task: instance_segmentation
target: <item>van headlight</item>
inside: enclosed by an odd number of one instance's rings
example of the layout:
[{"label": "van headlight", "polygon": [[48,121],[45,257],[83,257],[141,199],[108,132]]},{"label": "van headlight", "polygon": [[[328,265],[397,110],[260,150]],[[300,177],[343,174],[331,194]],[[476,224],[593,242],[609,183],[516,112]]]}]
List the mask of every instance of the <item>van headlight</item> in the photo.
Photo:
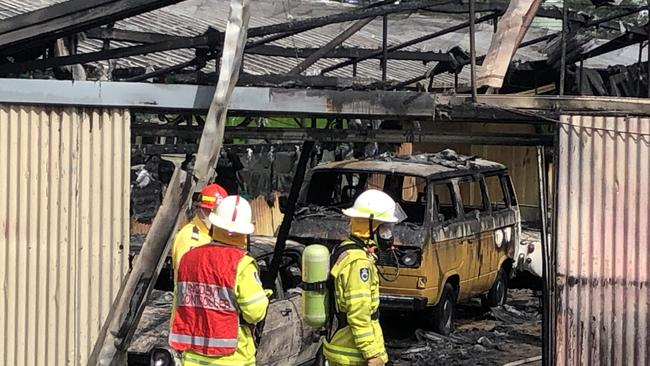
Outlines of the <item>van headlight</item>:
[{"label": "van headlight", "polygon": [[168,349],[162,348],[154,348],[150,354],[150,366],[175,366],[174,357]]},{"label": "van headlight", "polygon": [[408,251],[404,253],[403,253],[400,259],[400,261],[403,265],[411,267],[416,265],[418,260],[418,255],[416,252],[412,251]]}]

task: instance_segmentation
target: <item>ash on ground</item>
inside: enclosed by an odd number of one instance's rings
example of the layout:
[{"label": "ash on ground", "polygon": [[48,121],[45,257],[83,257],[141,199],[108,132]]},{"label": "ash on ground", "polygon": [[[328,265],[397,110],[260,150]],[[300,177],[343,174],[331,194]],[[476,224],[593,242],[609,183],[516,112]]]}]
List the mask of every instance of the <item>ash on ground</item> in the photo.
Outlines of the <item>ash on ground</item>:
[{"label": "ash on ground", "polygon": [[[542,351],[542,338],[541,309],[539,299],[533,296],[533,292],[529,290],[510,290],[507,304],[503,307],[485,310],[480,306],[480,301],[459,305],[455,332],[448,336],[444,336],[419,328],[424,323],[421,315],[401,316],[394,314],[382,314],[386,345],[392,365],[502,365],[511,362],[541,355]],[[541,365],[541,361],[526,364],[529,365]]]}]

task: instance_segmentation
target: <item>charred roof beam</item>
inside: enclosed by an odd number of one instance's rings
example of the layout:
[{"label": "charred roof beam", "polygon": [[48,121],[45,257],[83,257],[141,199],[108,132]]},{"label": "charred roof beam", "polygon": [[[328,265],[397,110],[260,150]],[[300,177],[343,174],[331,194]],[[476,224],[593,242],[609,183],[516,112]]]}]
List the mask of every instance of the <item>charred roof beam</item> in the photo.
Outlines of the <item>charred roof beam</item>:
[{"label": "charred roof beam", "polygon": [[[462,143],[467,143],[487,145],[552,146],[554,134],[475,133],[464,133],[460,134],[446,133],[422,133],[422,131],[409,129],[399,130],[382,130],[323,129],[303,128],[264,128],[242,127],[226,127],[225,136],[230,139],[261,139],[291,141],[299,141],[312,140],[322,142],[396,143],[414,142],[419,143],[443,143],[447,144]],[[174,127],[147,125],[132,126],[132,132],[133,136],[154,137],[169,137],[200,138],[200,129],[184,126]]]},{"label": "charred roof beam", "polygon": [[3,20],[0,29],[0,52],[7,54],[18,52],[28,46],[48,43],[64,36],[96,27],[180,2],[181,0],[72,0]]}]

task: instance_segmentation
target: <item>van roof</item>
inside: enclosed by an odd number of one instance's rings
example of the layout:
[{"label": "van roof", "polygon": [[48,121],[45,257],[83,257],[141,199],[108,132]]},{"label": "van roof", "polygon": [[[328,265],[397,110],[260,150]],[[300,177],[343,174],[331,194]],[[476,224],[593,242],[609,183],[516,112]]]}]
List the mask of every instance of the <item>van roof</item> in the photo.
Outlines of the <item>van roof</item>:
[{"label": "van roof", "polygon": [[314,172],[326,170],[362,171],[406,175],[435,179],[466,175],[470,173],[489,172],[505,170],[506,165],[472,156],[465,155],[457,153],[453,150],[448,149],[437,153],[429,153],[406,156],[381,156],[357,160],[347,160],[322,164],[314,168]]}]

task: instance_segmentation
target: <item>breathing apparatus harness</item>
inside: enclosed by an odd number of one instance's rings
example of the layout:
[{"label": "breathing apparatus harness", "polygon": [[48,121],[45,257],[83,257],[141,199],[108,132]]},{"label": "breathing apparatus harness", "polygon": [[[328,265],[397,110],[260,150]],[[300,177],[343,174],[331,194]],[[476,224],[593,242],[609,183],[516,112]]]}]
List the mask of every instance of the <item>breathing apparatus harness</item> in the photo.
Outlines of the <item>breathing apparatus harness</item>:
[{"label": "breathing apparatus harness", "polygon": [[[373,225],[374,215],[371,214],[368,220],[369,226],[369,240],[365,240],[354,235],[350,236],[350,243],[336,245],[333,250],[330,256],[330,269],[333,268],[336,262],[341,255],[348,250],[357,249],[365,251],[369,249],[369,253],[374,253],[374,248],[368,248],[370,241],[374,240],[377,244],[377,249],[390,251],[394,257],[397,267],[397,272],[394,278],[389,279],[377,268],[378,274],[385,280],[389,282],[394,282],[399,276],[400,269],[399,265],[399,261],[395,252],[393,230],[393,224],[387,223],[381,223],[375,231]],[[328,330],[327,338],[329,342],[335,333],[348,326],[347,314],[339,311],[336,305],[335,292],[335,279],[330,272],[327,283],[329,316],[326,327]],[[379,309],[371,314],[371,320],[379,320]],[[336,319],[336,327],[334,327],[334,319]]]},{"label": "breathing apparatus harness", "polygon": [[[332,338],[339,330],[348,326],[347,313],[341,312],[338,309],[336,305],[335,286],[335,279],[331,272],[328,276],[326,288],[327,288],[327,299],[329,311],[328,310],[329,316],[327,321],[326,328],[328,330],[327,339],[330,342]],[[334,247],[330,259],[330,270],[334,266],[339,257],[345,252],[353,249],[366,250],[367,244],[364,240],[355,236],[351,236],[350,239],[353,242],[344,244],[339,244]],[[379,312],[378,310],[371,314],[371,320],[379,320]],[[334,327],[334,319],[336,319],[336,327]]]},{"label": "breathing apparatus harness", "polygon": [[389,251],[392,255],[395,261],[397,270],[396,274],[390,279],[377,267],[377,271],[381,278],[388,282],[392,282],[396,281],[400,274],[400,268],[399,259],[396,253],[396,249],[394,245],[394,233],[393,235],[394,224],[382,222],[377,228],[377,230],[374,230],[373,223],[374,215],[371,214],[368,221],[369,223],[369,229],[370,239],[374,238],[379,251]]}]

